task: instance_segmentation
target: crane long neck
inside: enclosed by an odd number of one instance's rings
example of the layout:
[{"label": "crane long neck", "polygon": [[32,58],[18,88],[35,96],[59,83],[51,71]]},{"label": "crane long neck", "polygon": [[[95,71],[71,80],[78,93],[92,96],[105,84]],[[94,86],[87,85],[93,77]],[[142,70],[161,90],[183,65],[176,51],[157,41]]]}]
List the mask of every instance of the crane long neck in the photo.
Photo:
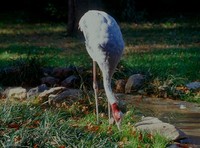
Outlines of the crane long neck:
[{"label": "crane long neck", "polygon": [[117,101],[112,91],[111,84],[111,77],[107,74],[103,73],[103,82],[106,95],[108,99],[108,101],[110,104],[111,105],[117,102]]}]

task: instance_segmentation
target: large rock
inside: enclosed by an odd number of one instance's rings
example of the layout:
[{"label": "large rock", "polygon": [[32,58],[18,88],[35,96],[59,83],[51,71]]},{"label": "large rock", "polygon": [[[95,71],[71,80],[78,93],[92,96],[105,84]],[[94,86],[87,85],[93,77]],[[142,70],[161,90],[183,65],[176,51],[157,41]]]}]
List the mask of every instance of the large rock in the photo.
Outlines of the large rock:
[{"label": "large rock", "polygon": [[59,81],[60,80],[51,76],[49,76],[41,78],[41,83],[44,84],[48,85],[49,86],[53,86],[57,84],[58,84]]},{"label": "large rock", "polygon": [[52,88],[43,92],[39,94],[38,98],[42,101],[47,100],[50,94],[51,96],[53,94],[54,95],[62,92],[67,89],[64,87],[55,87],[53,88]]},{"label": "large rock", "polygon": [[78,80],[78,78],[76,76],[72,75],[66,78],[66,79],[61,82],[61,85],[65,87],[69,87],[67,88],[71,87],[76,88],[74,87],[78,84],[76,84]]},{"label": "large rock", "polygon": [[27,90],[25,88],[19,87],[10,87],[8,88],[4,91],[4,93],[5,97],[9,98],[20,99],[25,99],[27,95]]},{"label": "large rock", "polygon": [[145,79],[144,75],[139,74],[135,74],[131,76],[130,76],[128,80],[127,81],[127,82],[125,86],[125,93],[131,93],[131,91],[137,91],[138,90],[144,85]]},{"label": "large rock", "polygon": [[51,76],[52,73],[54,68],[52,67],[45,67],[41,68],[42,71],[44,76]]},{"label": "large rock", "polygon": [[68,89],[66,90],[61,93],[53,95],[49,95],[49,103],[52,104],[66,102],[69,104],[73,104],[72,103],[80,98],[82,93],[81,90],[77,89]]},{"label": "large rock", "polygon": [[184,134],[184,133],[173,125],[169,124],[170,123],[165,123],[158,119],[159,118],[151,117],[144,117],[141,122],[136,123],[135,125],[136,129],[141,130],[139,131],[144,131],[149,132],[153,135],[157,134],[157,133],[165,137],[170,140],[176,140],[188,137]]},{"label": "large rock", "polygon": [[41,93],[44,92],[44,91],[50,89],[45,85],[47,84],[41,84],[41,85],[34,88],[31,88],[27,93],[27,97],[28,99],[36,97]]},{"label": "large rock", "polygon": [[200,82],[192,82],[187,84],[186,83],[186,87],[189,89],[196,90],[200,90]]},{"label": "large rock", "polygon": [[59,68],[54,68],[52,74],[52,76],[60,79],[64,79],[64,78],[68,77],[74,73],[74,69],[71,67],[65,68],[57,67]]}]

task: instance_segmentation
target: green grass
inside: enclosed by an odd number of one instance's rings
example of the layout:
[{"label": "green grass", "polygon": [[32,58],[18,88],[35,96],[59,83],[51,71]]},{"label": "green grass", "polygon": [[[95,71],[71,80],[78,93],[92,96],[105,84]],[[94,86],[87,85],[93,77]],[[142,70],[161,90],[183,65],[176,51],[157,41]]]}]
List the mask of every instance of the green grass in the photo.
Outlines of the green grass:
[{"label": "green grass", "polygon": [[[105,115],[100,117],[101,124],[99,125],[96,124],[96,116],[92,113],[93,109],[85,114],[77,112],[75,115],[70,112],[69,109],[59,108],[61,109],[46,106],[34,105],[31,103],[13,103],[9,104],[0,105],[0,147],[18,146],[39,147],[60,147],[64,146],[69,147],[117,147],[115,146],[122,147],[146,147],[153,148],[157,147],[164,148],[169,142],[168,140],[158,135],[151,135],[147,133],[142,133],[135,130],[134,125],[133,112],[126,113],[124,120],[122,124],[122,132],[118,131],[115,125],[111,126],[108,125],[108,117]],[[79,108],[83,108],[85,104],[75,103],[74,105]]]},{"label": "green grass", "polygon": [[28,46],[23,46],[13,45],[15,46],[10,46],[7,48],[2,48],[0,52],[1,57],[0,55],[1,62],[0,60],[1,65],[0,67],[2,68],[7,67],[14,64],[19,59],[25,59],[28,57],[33,57],[42,60],[44,63],[43,67],[44,66],[63,67],[71,65],[87,66],[85,62],[87,60],[89,60],[89,58],[83,50],[78,53],[67,53],[61,49],[60,48],[46,47],[31,46],[27,45]]},{"label": "green grass", "polygon": [[167,78],[171,75],[178,77],[182,77],[183,78],[191,81],[200,80],[200,74],[199,76],[200,70],[200,49],[196,47],[192,47],[194,48],[186,48],[188,49],[180,48],[172,48],[164,50],[159,50],[157,49],[152,51],[139,53],[137,52],[130,54],[126,55],[123,59],[121,64],[133,71],[144,72],[150,72],[154,77],[158,77],[162,79],[166,79]]}]

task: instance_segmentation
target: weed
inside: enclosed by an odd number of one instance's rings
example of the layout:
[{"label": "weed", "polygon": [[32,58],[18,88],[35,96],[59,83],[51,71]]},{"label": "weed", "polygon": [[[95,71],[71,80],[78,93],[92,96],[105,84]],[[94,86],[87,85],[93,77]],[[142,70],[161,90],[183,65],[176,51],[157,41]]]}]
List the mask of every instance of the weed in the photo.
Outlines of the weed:
[{"label": "weed", "polygon": [[5,86],[14,86],[18,85],[27,86],[34,86],[40,84],[40,79],[43,74],[41,68],[43,67],[43,63],[44,63],[41,59],[37,57],[32,57],[28,56],[25,58],[21,58],[14,60],[12,66],[8,68],[4,68],[1,72],[1,76],[0,77],[1,83]]}]

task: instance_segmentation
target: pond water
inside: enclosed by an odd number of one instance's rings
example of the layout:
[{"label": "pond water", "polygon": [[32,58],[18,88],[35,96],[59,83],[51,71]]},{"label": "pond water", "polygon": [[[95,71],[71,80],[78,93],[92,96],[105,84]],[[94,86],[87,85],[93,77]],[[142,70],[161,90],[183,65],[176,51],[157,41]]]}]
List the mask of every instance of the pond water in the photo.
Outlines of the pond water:
[{"label": "pond water", "polygon": [[120,98],[124,98],[122,99],[129,104],[134,105],[136,109],[139,109],[144,116],[152,116],[157,117],[164,122],[166,122],[174,125],[181,130],[186,134],[188,138],[180,142],[185,143],[189,143],[194,145],[198,147],[200,147],[200,104],[191,103],[183,101],[177,100],[168,99],[156,98],[148,98],[140,96],[125,95],[121,95]]}]

